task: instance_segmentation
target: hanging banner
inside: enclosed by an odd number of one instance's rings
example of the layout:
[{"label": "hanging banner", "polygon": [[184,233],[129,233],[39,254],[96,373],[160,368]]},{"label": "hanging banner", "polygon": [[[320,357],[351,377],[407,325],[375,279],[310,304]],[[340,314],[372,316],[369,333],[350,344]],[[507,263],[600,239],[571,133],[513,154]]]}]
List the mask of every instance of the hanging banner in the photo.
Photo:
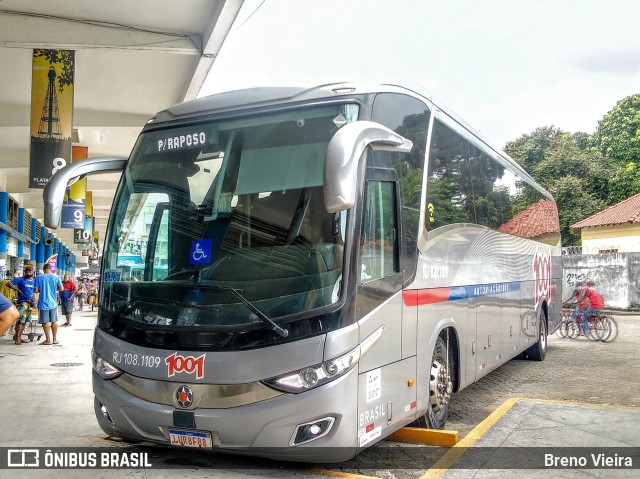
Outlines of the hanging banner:
[{"label": "hanging banner", "polygon": [[[61,219],[61,227],[65,228],[80,229],[84,227],[86,205],[85,207],[86,187],[87,178],[83,178],[72,184],[68,189],[62,206]],[[87,158],[88,147],[72,145],[72,162]]]},{"label": "hanging banner", "polygon": [[88,217],[93,217],[92,195],[92,191],[86,191],[85,198],[85,216]]},{"label": "hanging banner", "polygon": [[54,173],[65,166],[71,161],[72,139],[75,52],[70,50],[33,49],[31,104],[31,138],[29,184],[29,188],[43,188]]},{"label": "hanging banner", "polygon": [[56,270],[58,258],[58,254],[56,253],[51,256],[47,259],[45,263],[50,265],[51,270],[50,268],[50,273],[56,274]]},{"label": "hanging banner", "polygon": [[[90,216],[86,216],[85,218],[84,231],[88,234],[89,238],[93,238],[93,218]],[[88,243],[92,243],[89,239]]]},{"label": "hanging banner", "polygon": [[90,244],[92,236],[90,232],[85,229],[74,229],[74,244]]}]

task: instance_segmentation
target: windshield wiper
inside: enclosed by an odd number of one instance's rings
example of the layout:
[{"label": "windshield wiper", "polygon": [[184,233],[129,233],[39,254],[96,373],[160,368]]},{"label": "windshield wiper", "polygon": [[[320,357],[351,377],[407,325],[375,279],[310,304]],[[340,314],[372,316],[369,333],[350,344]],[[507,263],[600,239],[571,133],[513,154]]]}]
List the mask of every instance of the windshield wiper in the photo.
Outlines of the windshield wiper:
[{"label": "windshield wiper", "polygon": [[[110,314],[104,318],[101,322],[103,326],[107,328],[111,327],[112,324],[115,318],[131,310],[136,303],[141,298],[133,298],[125,303],[115,311]],[[101,305],[101,309],[107,310],[105,309],[107,308]]]},{"label": "windshield wiper", "polygon": [[279,326],[263,312],[257,307],[238,290],[227,286],[209,285],[201,283],[197,284],[189,283],[185,283],[180,285],[193,290],[211,290],[228,291],[241,302],[263,322],[272,330],[282,337],[288,337],[288,330],[285,329]]},{"label": "windshield wiper", "polygon": [[237,290],[231,287],[220,287],[220,289],[226,289],[239,300],[263,322],[272,330],[282,337],[287,337],[289,331],[279,326],[245,297]]},{"label": "windshield wiper", "polygon": [[[264,323],[273,331],[282,337],[287,337],[289,331],[279,326],[249,300],[238,290],[231,287],[211,285],[202,285],[184,284],[183,286],[197,290],[208,289],[213,290],[226,291],[230,293],[240,301]],[[128,301],[114,312],[105,318],[102,322],[106,327],[110,327],[114,319],[119,316],[132,309],[138,301],[143,301],[150,303],[158,302],[165,303],[172,303],[180,306],[180,303],[174,300],[155,298],[137,297]]]}]

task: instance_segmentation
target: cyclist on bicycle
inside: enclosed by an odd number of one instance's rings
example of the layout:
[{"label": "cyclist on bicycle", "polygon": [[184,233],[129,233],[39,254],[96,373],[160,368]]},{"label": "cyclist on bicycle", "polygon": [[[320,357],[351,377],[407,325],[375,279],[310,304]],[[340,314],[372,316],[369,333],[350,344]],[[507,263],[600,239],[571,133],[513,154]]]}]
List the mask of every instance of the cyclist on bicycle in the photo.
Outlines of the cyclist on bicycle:
[{"label": "cyclist on bicycle", "polygon": [[17,301],[17,307],[20,317],[16,323],[14,340],[16,345],[20,345],[24,342],[21,338],[26,324],[32,322],[32,307],[34,303],[33,299],[35,282],[33,265],[28,264],[23,267],[23,276],[18,278],[14,279],[13,283],[19,290]]},{"label": "cyclist on bicycle", "polygon": [[605,306],[603,296],[598,294],[595,287],[595,282],[591,280],[587,281],[587,285],[584,289],[584,295],[588,297],[589,305],[583,313],[583,323],[585,326],[585,331],[589,331],[588,318],[596,314],[596,310],[603,309]]},{"label": "cyclist on bicycle", "polygon": [[[578,303],[575,309],[571,315],[571,319],[573,323],[577,323],[577,317],[580,316],[584,317],[583,315],[586,310],[590,307],[589,297],[585,294],[585,290],[584,283],[578,281],[571,296],[567,301],[571,300],[575,297]],[[583,321],[583,326],[586,334],[589,330],[588,322]]]}]

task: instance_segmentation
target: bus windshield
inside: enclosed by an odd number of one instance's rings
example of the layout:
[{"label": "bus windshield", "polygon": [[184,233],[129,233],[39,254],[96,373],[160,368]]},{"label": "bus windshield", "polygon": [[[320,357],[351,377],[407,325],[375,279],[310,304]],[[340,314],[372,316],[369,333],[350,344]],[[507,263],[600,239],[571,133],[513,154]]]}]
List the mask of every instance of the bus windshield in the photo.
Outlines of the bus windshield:
[{"label": "bus windshield", "polygon": [[239,119],[212,121],[143,133],[135,146],[117,193],[105,243],[102,305],[103,319],[117,316],[138,328],[157,330],[207,328],[235,331],[264,327],[267,321],[296,315],[329,305],[338,300],[342,275],[346,212],[328,213],[324,206],[323,183],[325,153],[329,140],[343,124],[357,120],[358,106],[351,104],[318,106]]}]

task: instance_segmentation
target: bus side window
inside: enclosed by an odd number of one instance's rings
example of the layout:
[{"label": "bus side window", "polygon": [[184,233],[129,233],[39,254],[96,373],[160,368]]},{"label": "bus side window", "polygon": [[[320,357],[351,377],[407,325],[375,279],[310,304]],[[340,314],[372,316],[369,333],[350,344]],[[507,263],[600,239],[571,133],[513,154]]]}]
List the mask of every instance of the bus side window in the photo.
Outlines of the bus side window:
[{"label": "bus side window", "polygon": [[361,240],[361,252],[362,262],[360,274],[360,282],[364,283],[380,279],[398,272],[397,220],[396,215],[396,198],[395,183],[388,181],[366,181],[363,226]]}]

